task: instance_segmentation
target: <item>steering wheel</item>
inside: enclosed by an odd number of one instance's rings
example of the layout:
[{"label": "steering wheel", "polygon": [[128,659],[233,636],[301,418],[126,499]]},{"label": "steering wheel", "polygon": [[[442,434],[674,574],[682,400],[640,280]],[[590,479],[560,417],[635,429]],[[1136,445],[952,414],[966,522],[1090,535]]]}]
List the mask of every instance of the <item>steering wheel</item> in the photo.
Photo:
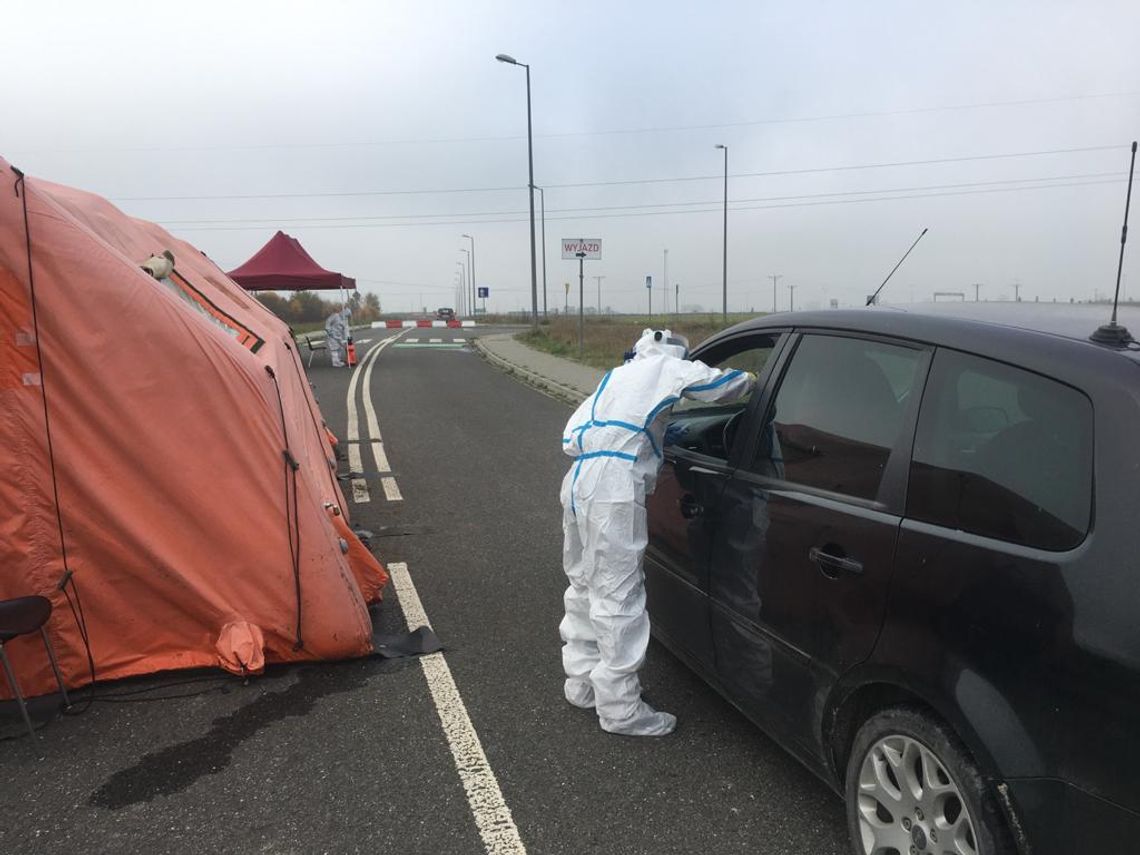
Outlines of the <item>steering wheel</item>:
[{"label": "steering wheel", "polygon": [[738,429],[746,410],[742,409],[731,417],[725,424],[722,433],[722,441],[726,459],[730,455],[732,446]]}]

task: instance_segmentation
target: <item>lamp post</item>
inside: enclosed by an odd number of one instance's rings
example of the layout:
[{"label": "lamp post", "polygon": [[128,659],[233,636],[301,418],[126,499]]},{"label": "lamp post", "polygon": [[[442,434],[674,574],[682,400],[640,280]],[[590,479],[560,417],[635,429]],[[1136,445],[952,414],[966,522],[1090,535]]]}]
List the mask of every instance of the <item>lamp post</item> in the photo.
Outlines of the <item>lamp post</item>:
[{"label": "lamp post", "polygon": [[[467,278],[465,281],[465,294],[471,291],[471,283],[473,279],[473,273],[474,267],[472,253],[468,249],[461,248],[460,251],[467,255],[467,266],[466,270],[467,274]],[[473,299],[470,304],[470,308],[473,309],[474,305]]]},{"label": "lamp post", "polygon": [[547,301],[547,276],[546,253],[545,224],[545,211],[544,188],[535,186],[540,195],[541,209],[542,260],[543,278],[543,314],[544,318],[548,316]]},{"label": "lamp post", "polygon": [[463,261],[457,261],[456,263],[459,270],[458,272],[460,277],[460,286],[466,291],[466,268]]},{"label": "lamp post", "polygon": [[579,261],[579,279],[580,283],[579,296],[579,357],[582,358],[584,349],[584,262],[587,252],[579,251],[575,254]]},{"label": "lamp post", "polygon": [[723,298],[723,313],[724,319],[727,323],[727,200],[728,156],[728,146],[723,144],[717,144],[716,149],[724,150],[724,187],[723,242],[722,280]]},{"label": "lamp post", "polygon": [[771,279],[773,283],[773,303],[772,312],[777,313],[777,283],[780,278],[782,278],[782,274],[776,274],[766,277]]},{"label": "lamp post", "polygon": [[537,279],[536,251],[535,242],[534,181],[531,106],[530,65],[519,62],[511,56],[504,54],[500,54],[495,57],[498,61],[517,66],[525,67],[526,71],[527,95],[528,149],[528,164],[529,172],[528,191],[530,210],[530,237],[532,288],[532,325],[537,328],[538,322]]},{"label": "lamp post", "polygon": [[475,242],[473,236],[464,233],[462,237],[471,241],[470,258],[471,265],[470,302],[470,315],[473,317],[475,313],[476,299],[475,255]]}]

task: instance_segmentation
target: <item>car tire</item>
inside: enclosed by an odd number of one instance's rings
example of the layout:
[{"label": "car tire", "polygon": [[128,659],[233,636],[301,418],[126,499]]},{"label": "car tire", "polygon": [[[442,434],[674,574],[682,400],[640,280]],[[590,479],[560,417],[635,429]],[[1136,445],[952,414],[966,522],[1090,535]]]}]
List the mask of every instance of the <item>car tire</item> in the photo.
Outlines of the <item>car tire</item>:
[{"label": "car tire", "polygon": [[1004,816],[986,780],[957,736],[947,727],[920,710],[900,707],[885,710],[868,719],[858,730],[849,755],[845,784],[846,808],[852,851],[858,855],[896,851],[901,855],[951,852],[975,855],[1011,855],[1015,852]]}]

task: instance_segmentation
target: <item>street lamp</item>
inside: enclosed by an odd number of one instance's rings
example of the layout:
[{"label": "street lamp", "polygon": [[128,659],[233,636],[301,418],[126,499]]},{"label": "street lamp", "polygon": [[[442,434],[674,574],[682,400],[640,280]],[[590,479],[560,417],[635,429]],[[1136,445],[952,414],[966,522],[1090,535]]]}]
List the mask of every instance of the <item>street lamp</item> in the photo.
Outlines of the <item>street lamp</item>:
[{"label": "street lamp", "polygon": [[535,186],[535,188],[540,193],[541,209],[542,256],[543,276],[543,314],[544,318],[548,316],[547,307],[547,278],[546,255],[545,222],[544,188]]},{"label": "street lamp", "polygon": [[[459,272],[461,288],[465,291],[466,289],[466,268],[463,261],[457,261],[456,263],[459,268]],[[461,252],[465,252],[465,250],[460,250]]]},{"label": "street lamp", "polygon": [[724,150],[724,203],[723,226],[723,260],[722,265],[723,313],[725,322],[727,322],[727,200],[728,156],[728,147],[723,144],[717,144],[715,148]]},{"label": "street lamp", "polygon": [[465,234],[461,236],[471,241],[470,261],[471,261],[470,314],[474,318],[476,302],[476,294],[475,259],[475,244],[473,236]]},{"label": "street lamp", "polygon": [[535,244],[534,180],[531,105],[530,65],[521,63],[509,55],[499,54],[494,58],[498,61],[512,65],[525,67],[526,71],[527,95],[528,147],[528,163],[529,173],[528,190],[530,209],[530,237],[532,288],[532,308],[533,326],[537,328],[538,322],[537,279],[536,249]]},{"label": "street lamp", "polygon": [[[467,255],[467,271],[468,277],[465,283],[465,293],[469,293],[471,289],[471,282],[473,279],[473,274],[474,266],[471,252],[464,247],[459,250]],[[472,301],[469,308],[473,310],[474,304]]]}]

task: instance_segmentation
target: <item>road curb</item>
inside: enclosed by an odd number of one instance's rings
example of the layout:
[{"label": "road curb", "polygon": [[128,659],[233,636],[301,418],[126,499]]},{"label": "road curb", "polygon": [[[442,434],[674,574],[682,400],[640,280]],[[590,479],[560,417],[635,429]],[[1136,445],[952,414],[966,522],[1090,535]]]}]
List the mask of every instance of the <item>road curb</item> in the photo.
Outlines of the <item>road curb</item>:
[{"label": "road curb", "polygon": [[471,341],[475,348],[486,361],[523,383],[532,387],[557,400],[576,406],[590,395],[576,388],[560,383],[525,367],[516,364],[491,351],[478,337]]}]

